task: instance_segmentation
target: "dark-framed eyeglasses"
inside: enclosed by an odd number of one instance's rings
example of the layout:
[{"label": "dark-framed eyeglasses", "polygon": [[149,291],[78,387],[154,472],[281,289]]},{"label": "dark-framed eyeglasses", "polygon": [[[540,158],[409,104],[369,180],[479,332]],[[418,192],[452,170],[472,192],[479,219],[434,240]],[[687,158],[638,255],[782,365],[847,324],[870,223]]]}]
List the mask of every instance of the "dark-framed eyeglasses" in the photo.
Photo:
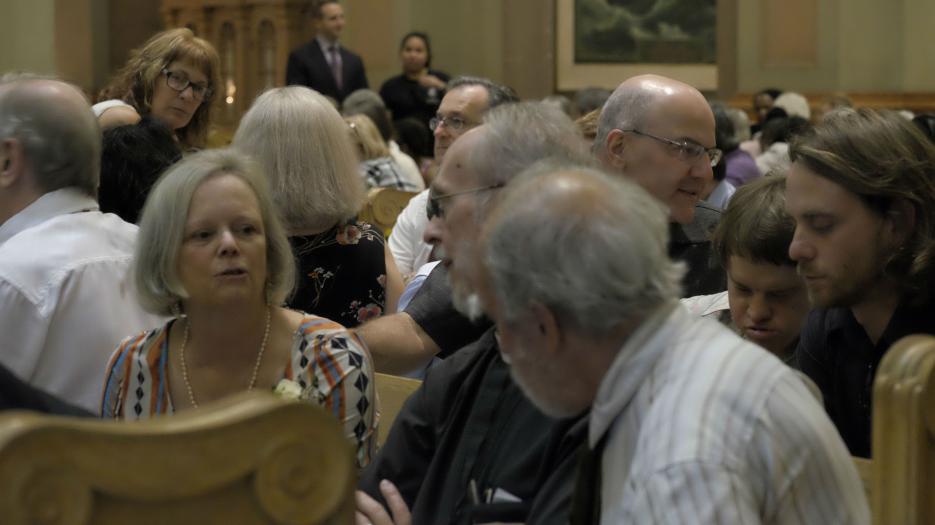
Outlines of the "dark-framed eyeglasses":
[{"label": "dark-framed eyeglasses", "polygon": [[502,183],[498,183],[482,187],[440,195],[436,195],[430,190],[426,205],[426,212],[429,222],[435,217],[444,218],[444,208],[439,204],[442,200],[457,196],[495,189],[501,188],[506,184]]},{"label": "dark-framed eyeglasses", "polygon": [[703,155],[708,157],[710,166],[713,167],[721,160],[723,153],[719,148],[708,148],[696,143],[685,141],[678,141],[661,137],[634,129],[622,129],[621,132],[628,132],[653,139],[667,145],[672,152],[681,160],[691,164]]},{"label": "dark-framed eyeglasses", "polygon": [[470,125],[468,121],[458,116],[452,116],[448,117],[440,116],[435,116],[429,122],[429,127],[433,132],[439,127],[443,125],[454,131],[459,131],[465,127]]},{"label": "dark-framed eyeglasses", "polygon": [[184,72],[172,71],[167,68],[163,68],[161,73],[165,76],[168,87],[180,93],[189,87],[192,87],[192,94],[195,99],[200,101],[210,97],[213,92],[207,85],[198,83],[193,83]]}]

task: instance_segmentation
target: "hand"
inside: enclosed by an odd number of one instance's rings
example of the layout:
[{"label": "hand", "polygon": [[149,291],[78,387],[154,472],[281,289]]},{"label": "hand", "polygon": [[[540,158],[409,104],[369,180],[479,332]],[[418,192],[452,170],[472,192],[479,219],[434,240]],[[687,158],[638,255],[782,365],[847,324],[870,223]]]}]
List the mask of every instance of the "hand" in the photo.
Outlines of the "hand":
[{"label": "hand", "polygon": [[380,490],[389,507],[392,518],[380,503],[364,492],[357,490],[356,495],[357,510],[356,515],[356,525],[411,525],[411,516],[409,508],[394,484],[387,480],[382,480],[379,485]]},{"label": "hand", "polygon": [[425,74],[419,77],[418,81],[420,85],[427,88],[431,88],[444,89],[446,85],[444,81],[433,75]]}]

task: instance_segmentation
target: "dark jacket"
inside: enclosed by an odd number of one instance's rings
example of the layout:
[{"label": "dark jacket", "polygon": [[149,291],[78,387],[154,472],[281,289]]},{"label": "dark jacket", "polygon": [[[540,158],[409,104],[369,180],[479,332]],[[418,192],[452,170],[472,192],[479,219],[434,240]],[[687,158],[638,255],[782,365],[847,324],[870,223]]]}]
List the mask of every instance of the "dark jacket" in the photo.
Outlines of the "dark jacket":
[{"label": "dark jacket", "polygon": [[705,203],[701,202],[696,205],[694,219],[690,224],[682,225],[675,223],[670,224],[669,256],[674,260],[685,262],[688,268],[683,281],[683,297],[714,294],[726,290],[726,272],[717,262],[712,253],[710,238],[721,217],[721,211]]},{"label": "dark jacket", "polygon": [[[414,524],[463,524],[481,522],[567,523],[570,503],[574,487],[577,452],[587,435],[587,416],[559,421],[545,416],[528,401],[510,376],[509,369],[500,357],[493,328],[477,341],[430,369],[423,384],[407,401],[395,420],[386,442],[374,460],[361,474],[358,487],[380,501],[379,481],[386,478],[396,484],[412,512]],[[498,489],[519,498],[520,502],[486,503]],[[476,487],[477,504],[473,501],[472,486]]]},{"label": "dark jacket", "polygon": [[291,52],[288,59],[286,74],[286,85],[301,85],[309,87],[324,95],[329,96],[341,103],[353,90],[369,88],[363,63],[358,55],[339,45],[339,51],[341,56],[343,84],[339,91],[330,67],[327,62],[317,39],[314,39]]},{"label": "dark jacket", "polygon": [[58,415],[90,417],[95,415],[80,408],[73,406],[54,396],[31,386],[20,379],[4,366],[0,366],[0,410],[8,410],[12,409],[23,410],[29,410]]}]

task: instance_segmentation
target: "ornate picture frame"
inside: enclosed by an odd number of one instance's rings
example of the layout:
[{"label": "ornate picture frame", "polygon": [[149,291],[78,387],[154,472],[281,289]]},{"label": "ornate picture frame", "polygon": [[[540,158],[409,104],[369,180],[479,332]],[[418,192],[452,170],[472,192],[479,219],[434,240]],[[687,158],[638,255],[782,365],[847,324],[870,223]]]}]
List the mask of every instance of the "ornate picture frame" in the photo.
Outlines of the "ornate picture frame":
[{"label": "ornate picture frame", "polygon": [[700,63],[665,63],[575,62],[576,0],[556,0],[556,91],[572,91],[591,86],[605,87],[611,89],[627,78],[638,74],[651,73],[659,74],[680,80],[704,91],[716,91],[718,87],[718,68],[716,64]]}]

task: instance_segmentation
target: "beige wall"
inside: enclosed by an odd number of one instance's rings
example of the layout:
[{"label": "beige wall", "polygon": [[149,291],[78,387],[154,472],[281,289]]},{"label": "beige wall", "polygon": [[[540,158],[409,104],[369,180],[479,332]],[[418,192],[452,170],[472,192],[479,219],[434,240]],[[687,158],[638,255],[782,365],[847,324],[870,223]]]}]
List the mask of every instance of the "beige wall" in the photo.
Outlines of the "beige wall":
[{"label": "beige wall", "polygon": [[932,53],[935,49],[935,37],[933,37],[933,26],[935,26],[935,1],[929,0],[907,0],[904,5],[903,12],[903,25],[902,30],[898,35],[902,36],[904,55],[902,76],[904,88],[908,91],[919,91],[935,92],[935,58]]},{"label": "beige wall", "polygon": [[56,0],[54,13],[55,41],[55,61],[57,74],[81,87],[92,94],[109,77],[109,21],[107,0]]},{"label": "beige wall", "polygon": [[124,65],[131,50],[140,47],[150,36],[163,29],[163,25],[159,12],[160,2],[156,0],[109,0],[109,11],[108,15],[109,31],[108,68],[111,72]]},{"label": "beige wall", "polygon": [[[751,92],[770,85],[808,92],[935,92],[935,69],[932,65],[931,23],[935,18],[935,1],[925,0],[718,0],[720,21],[727,24],[719,34],[721,69],[719,94],[726,98],[737,92]],[[398,39],[411,29],[425,30],[433,37],[434,66],[451,74],[475,74],[511,85],[525,98],[540,97],[552,93],[555,75],[555,0],[344,0],[348,21],[345,43],[364,57],[371,86],[376,90],[384,80],[399,72]],[[19,69],[59,73],[89,90],[99,88],[124,61],[128,51],[161,27],[157,0],[4,0],[3,16],[0,20],[0,71]]]},{"label": "beige wall", "polygon": [[348,22],[344,43],[364,57],[371,86],[376,91],[384,80],[400,73],[398,47],[400,38],[412,29],[427,32],[432,39],[433,67],[454,75],[477,75],[510,85],[522,95],[528,97],[541,97],[552,93],[554,73],[554,0],[464,0],[440,2],[436,0],[345,0]]},{"label": "beige wall", "polygon": [[0,19],[0,73],[15,70],[26,70],[50,75],[55,72],[54,23],[55,0],[4,0],[3,15]]},{"label": "beige wall", "polygon": [[738,2],[738,35],[737,92],[753,92],[769,85],[804,92],[935,92],[935,70],[931,58],[932,40],[931,26],[935,18],[935,2],[924,0],[746,0]]},{"label": "beige wall", "polygon": [[23,70],[45,74],[56,74],[90,92],[108,76],[107,54],[110,50],[107,39],[108,31],[107,0],[5,0],[0,19],[0,71]]}]

